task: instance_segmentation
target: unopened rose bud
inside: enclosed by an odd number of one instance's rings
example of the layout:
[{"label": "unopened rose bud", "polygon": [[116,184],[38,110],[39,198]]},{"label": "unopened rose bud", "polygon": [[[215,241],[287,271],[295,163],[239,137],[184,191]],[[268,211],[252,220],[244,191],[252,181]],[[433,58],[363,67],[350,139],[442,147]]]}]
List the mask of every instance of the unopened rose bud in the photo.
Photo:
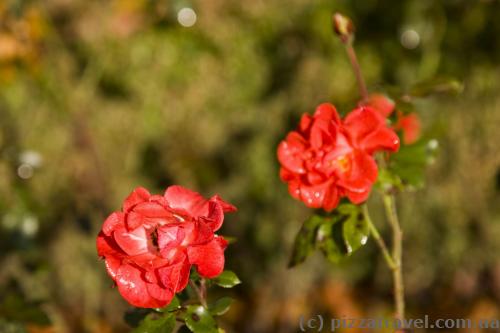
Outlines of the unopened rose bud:
[{"label": "unopened rose bud", "polygon": [[343,43],[345,43],[353,39],[355,29],[353,24],[350,18],[339,13],[335,13],[333,16],[333,26],[335,33],[339,36]]}]

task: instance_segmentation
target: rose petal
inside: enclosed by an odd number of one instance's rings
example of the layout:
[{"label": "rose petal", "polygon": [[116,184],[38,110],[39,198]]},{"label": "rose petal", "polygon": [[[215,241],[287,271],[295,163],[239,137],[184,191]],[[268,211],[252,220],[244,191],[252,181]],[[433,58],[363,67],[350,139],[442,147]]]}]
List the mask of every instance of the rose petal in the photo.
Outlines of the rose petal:
[{"label": "rose petal", "polygon": [[107,236],[101,231],[98,235],[96,241],[97,252],[100,257],[105,257],[112,256],[120,258],[125,255],[119,246],[112,237]]},{"label": "rose petal", "polygon": [[365,153],[359,151],[354,154],[352,162],[352,166],[350,174],[350,179],[365,179],[373,184],[376,180],[378,175],[378,168],[376,163],[373,157]]},{"label": "rose petal", "polygon": [[225,212],[233,212],[237,211],[237,208],[233,205],[225,201],[218,195],[213,195],[215,196],[211,197],[209,201],[212,201],[217,202],[222,208],[224,213]]},{"label": "rose petal", "polygon": [[309,184],[314,185],[320,184],[324,182],[325,180],[322,174],[312,171],[307,174],[307,180]]},{"label": "rose petal", "polygon": [[124,214],[121,212],[113,212],[104,222],[102,227],[102,231],[108,236],[110,236],[113,231],[119,226],[123,226],[124,224]]},{"label": "rose petal", "polygon": [[367,186],[364,190],[360,192],[359,190],[355,191],[352,191],[346,190],[346,194],[350,201],[355,204],[359,204],[367,200],[371,191],[371,188],[372,184],[366,184]]},{"label": "rose petal", "polygon": [[340,133],[336,136],[336,141],[334,149],[333,149],[326,154],[324,158],[324,163],[328,163],[335,160],[340,157],[350,154],[353,150],[353,149],[345,135],[346,134]]},{"label": "rose petal", "polygon": [[163,303],[152,297],[149,293],[145,281],[141,278],[142,272],[138,267],[127,264],[119,267],[116,274],[116,281],[120,294],[131,304],[136,307],[151,308],[159,307],[163,306]]},{"label": "rose petal", "polygon": [[408,145],[412,144],[418,140],[420,136],[421,132],[421,126],[420,119],[416,113],[412,113],[405,116],[401,116],[398,121],[395,127],[403,131],[403,139],[404,143]]},{"label": "rose petal", "polygon": [[336,186],[329,186],[325,194],[323,205],[324,210],[328,212],[332,210],[337,207],[340,200],[340,197]]},{"label": "rose petal", "polygon": [[158,269],[158,273],[160,280],[165,287],[168,288],[174,292],[177,292],[185,288],[187,283],[186,278],[188,279],[189,275],[190,265],[185,256],[183,256],[176,262]]},{"label": "rose petal", "polygon": [[377,110],[382,116],[387,117],[394,111],[395,107],[395,103],[388,97],[382,94],[373,94],[369,96],[369,98],[367,104]]},{"label": "rose petal", "polygon": [[215,201],[211,201],[210,203],[209,201],[209,213],[207,217],[202,219],[205,221],[205,222],[210,228],[212,232],[214,232],[218,230],[222,226],[224,219],[224,212],[222,207],[219,203]]},{"label": "rose petal", "polygon": [[125,228],[117,230],[113,233],[114,238],[123,251],[130,255],[137,255],[148,251],[148,243],[146,230],[141,226],[129,232]]},{"label": "rose petal", "polygon": [[128,212],[132,207],[139,203],[144,202],[148,200],[150,196],[150,194],[146,189],[142,187],[138,187],[126,198],[123,204],[123,210],[124,212]]},{"label": "rose petal", "polygon": [[204,277],[211,278],[218,276],[223,271],[224,265],[224,250],[228,242],[221,237],[216,237],[210,242],[204,245],[193,246],[188,248],[188,253],[189,263],[196,265],[199,274]]},{"label": "rose petal", "polygon": [[158,247],[161,249],[176,247],[180,245],[183,240],[185,236],[185,232],[183,228],[179,225],[167,225],[162,227],[157,230],[158,240]]},{"label": "rose petal", "polygon": [[331,181],[325,183],[312,186],[310,186],[303,184],[300,185],[300,198],[308,207],[313,208],[322,208],[324,200],[327,189]]},{"label": "rose petal", "polygon": [[155,267],[157,267],[165,264],[168,263],[168,260],[160,257],[154,253],[150,252],[145,252],[140,254],[126,257],[126,261],[135,263],[138,266],[145,269],[152,269]]},{"label": "rose petal", "polygon": [[[304,140],[297,132],[292,132],[287,136],[287,140],[281,142],[278,147],[277,153],[278,159],[282,166],[295,173],[304,173],[306,172],[303,161],[302,155],[306,147],[303,141]],[[297,139],[298,136],[301,139]]]},{"label": "rose petal", "polygon": [[324,120],[328,121],[332,121],[337,124],[340,124],[340,118],[336,109],[332,104],[328,103],[324,103],[319,105],[316,109],[314,114],[314,118],[324,119]]},{"label": "rose petal", "polygon": [[348,177],[339,179],[337,183],[340,187],[344,188],[347,196],[353,203],[358,204],[364,201],[368,198],[372,185],[376,181],[378,172],[377,166],[373,158],[367,154],[358,152],[353,158],[351,171]]},{"label": "rose petal", "polygon": [[146,223],[145,218],[142,214],[140,214],[134,211],[130,211],[130,212],[126,214],[126,221],[128,230],[133,230],[142,225]]},{"label": "rose petal", "polygon": [[291,196],[296,199],[299,200],[300,200],[300,182],[297,180],[293,181],[289,181],[288,184],[288,190]]},{"label": "rose petal", "polygon": [[394,152],[398,151],[400,146],[400,142],[399,138],[392,128],[385,127],[379,127],[378,129],[372,132],[365,137],[360,144],[360,147],[365,150],[369,155],[379,150],[388,150]]},{"label": "rose petal", "polygon": [[105,261],[106,270],[109,276],[114,280],[116,279],[116,275],[120,266],[121,266],[121,260],[120,260],[115,257],[110,256],[106,258]]},{"label": "rose petal", "polygon": [[343,123],[345,128],[353,140],[356,144],[362,141],[366,136],[379,128],[379,127],[386,126],[385,122],[385,118],[382,117],[382,115],[370,107],[361,107],[354,110],[348,114]]},{"label": "rose petal", "polygon": [[173,216],[172,215],[172,213],[168,211],[165,207],[156,202],[144,202],[138,204],[134,207],[133,212],[137,213],[149,218],[159,218],[163,217],[164,218]]},{"label": "rose petal", "polygon": [[303,114],[300,121],[299,128],[302,133],[306,133],[309,129],[312,122],[313,121],[311,116],[305,113],[306,114]]},{"label": "rose petal", "polygon": [[165,288],[160,287],[158,284],[148,283],[146,283],[146,287],[148,292],[152,297],[161,302],[161,307],[162,307],[168,304],[173,299],[174,293],[172,290]]},{"label": "rose petal", "polygon": [[177,185],[168,187],[164,195],[165,198],[172,209],[176,209],[183,210],[189,213],[192,217],[196,218],[200,216],[206,216],[208,212],[208,201],[202,196],[198,193]]},{"label": "rose petal", "polygon": [[197,245],[206,243],[211,241],[214,237],[214,233],[211,224],[214,223],[210,220],[207,221],[205,218],[200,218],[200,220],[195,223],[194,226],[195,230],[191,233],[196,236],[192,238],[189,243],[185,243],[186,247],[188,245]]}]

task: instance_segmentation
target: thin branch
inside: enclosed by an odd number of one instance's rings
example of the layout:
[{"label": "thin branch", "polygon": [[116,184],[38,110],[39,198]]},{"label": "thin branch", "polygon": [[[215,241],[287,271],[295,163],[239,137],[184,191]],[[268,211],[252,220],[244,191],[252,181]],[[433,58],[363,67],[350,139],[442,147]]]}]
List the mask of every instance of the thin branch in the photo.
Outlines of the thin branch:
[{"label": "thin branch", "polygon": [[397,267],[393,270],[394,288],[394,295],[396,307],[396,316],[399,320],[404,321],[405,317],[404,285],[402,270],[402,248],[403,236],[396,209],[394,194],[384,194],[383,199],[387,217],[392,228],[393,232],[393,250],[392,256]]},{"label": "thin branch", "polygon": [[369,214],[368,208],[367,204],[363,204],[362,208],[363,210],[363,214],[368,224],[369,229],[381,251],[388,266],[392,271],[398,268],[392,257],[383,239],[380,235]]},{"label": "thin branch", "polygon": [[202,280],[202,288],[200,289],[193,280],[189,280],[189,283],[193,290],[195,291],[200,302],[203,307],[207,308],[206,295],[206,290],[204,286],[204,280]]},{"label": "thin branch", "polygon": [[355,75],[358,86],[359,92],[364,102],[368,101],[368,91],[362,74],[360,65],[358,61],[356,53],[352,44],[352,40],[349,40],[344,43],[346,50],[348,56]]}]

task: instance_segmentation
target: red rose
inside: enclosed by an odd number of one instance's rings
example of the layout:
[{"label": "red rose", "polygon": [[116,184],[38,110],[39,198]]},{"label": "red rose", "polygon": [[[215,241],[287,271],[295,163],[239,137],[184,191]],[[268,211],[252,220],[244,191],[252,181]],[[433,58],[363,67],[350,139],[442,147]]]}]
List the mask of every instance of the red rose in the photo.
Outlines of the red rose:
[{"label": "red rose", "polygon": [[310,208],[322,208],[329,212],[336,207],[341,197],[347,196],[352,203],[360,203],[366,200],[377,177],[377,166],[372,156],[377,151],[382,150],[397,151],[399,147],[399,138],[393,130],[386,126],[385,118],[371,107],[361,107],[354,110],[341,120],[334,106],[330,104],[321,104],[316,110],[314,117],[304,113],[301,119],[299,127],[296,131],[290,132],[285,140],[281,142],[278,148],[278,156],[281,166],[280,175],[282,180],[288,183],[289,191],[293,197],[304,202]]},{"label": "red rose", "polygon": [[403,142],[407,145],[413,144],[420,138],[421,132],[421,126],[420,119],[416,113],[410,113],[405,115],[401,114],[398,115],[398,120],[394,128],[397,130],[401,130],[403,134]]},{"label": "red rose", "polygon": [[391,115],[395,108],[395,104],[391,99],[386,96],[382,94],[375,93],[370,95],[366,104],[374,108],[381,113],[384,117],[388,117]]},{"label": "red rose", "polygon": [[179,186],[170,186],[163,195],[151,195],[145,188],[137,188],[124,200],[122,212],[113,212],[105,221],[97,238],[97,254],[105,259],[107,272],[115,282],[121,295],[131,304],[138,307],[162,307],[168,304],[176,293],[184,289],[188,283],[191,266],[195,265],[200,275],[209,278],[219,275],[224,269],[224,252],[227,242],[215,233],[222,225],[225,212],[236,211],[235,207],[215,196],[207,200],[197,193]]},{"label": "red rose", "polygon": [[[413,144],[420,138],[421,132],[421,126],[420,119],[416,113],[403,114],[402,112],[397,112],[397,119],[394,128],[397,131],[401,131],[403,136],[403,142],[407,145]],[[379,94],[371,94],[366,105],[373,107],[382,115],[387,118],[392,114],[395,109],[395,103],[385,95]]]}]

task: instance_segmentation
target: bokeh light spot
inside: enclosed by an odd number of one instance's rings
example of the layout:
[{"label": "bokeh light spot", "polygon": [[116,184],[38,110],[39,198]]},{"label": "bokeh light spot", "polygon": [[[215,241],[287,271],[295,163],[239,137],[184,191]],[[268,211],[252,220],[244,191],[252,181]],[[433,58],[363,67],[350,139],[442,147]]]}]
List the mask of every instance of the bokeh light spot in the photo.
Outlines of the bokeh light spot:
[{"label": "bokeh light spot", "polygon": [[400,41],[403,47],[407,49],[414,49],[419,46],[420,42],[420,35],[415,30],[411,29],[407,29],[401,34]]},{"label": "bokeh light spot", "polygon": [[177,15],[177,19],[179,23],[180,24],[185,27],[191,27],[195,24],[197,20],[197,16],[195,12],[192,8],[185,7],[180,10],[179,11]]},{"label": "bokeh light spot", "polygon": [[33,168],[31,165],[24,163],[18,167],[17,172],[18,176],[23,179],[28,179],[32,177],[34,172]]}]

